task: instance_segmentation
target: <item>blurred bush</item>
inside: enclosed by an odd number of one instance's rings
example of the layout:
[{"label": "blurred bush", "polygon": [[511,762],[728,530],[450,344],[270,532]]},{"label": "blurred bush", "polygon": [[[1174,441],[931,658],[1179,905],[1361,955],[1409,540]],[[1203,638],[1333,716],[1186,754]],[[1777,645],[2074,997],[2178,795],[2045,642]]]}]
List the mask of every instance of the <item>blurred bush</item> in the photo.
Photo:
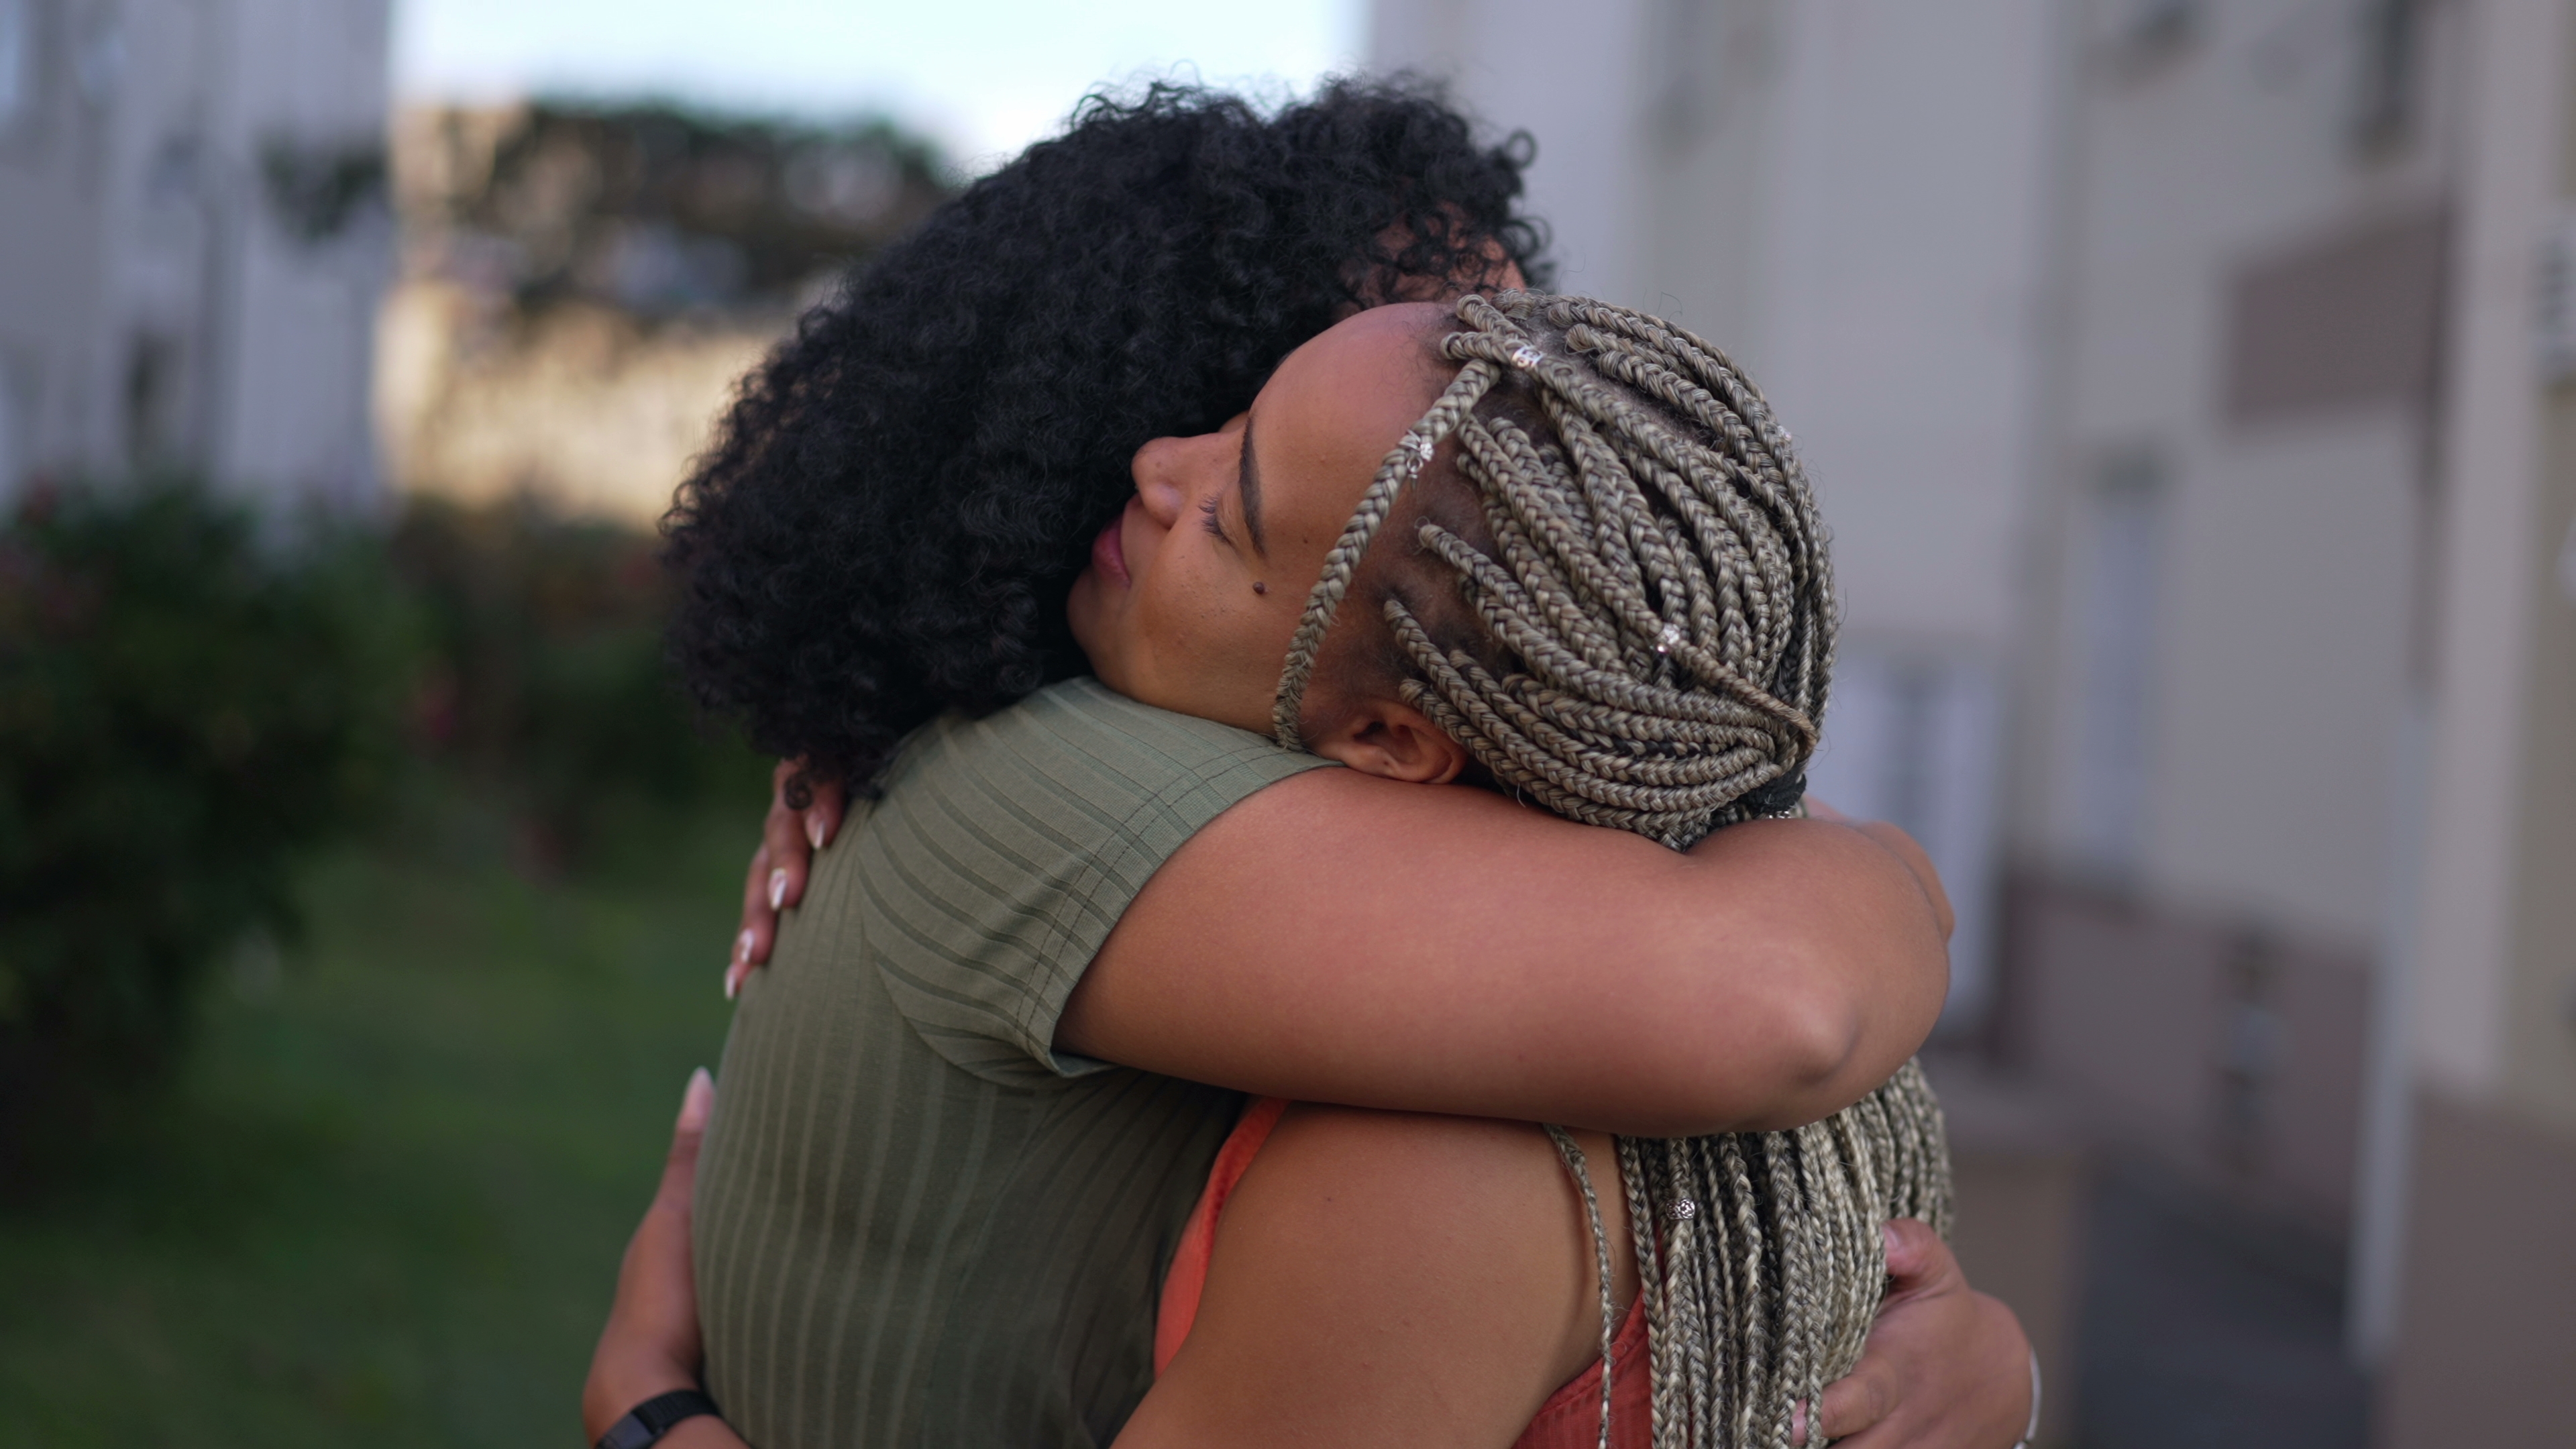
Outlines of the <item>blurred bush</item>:
[{"label": "blurred bush", "polygon": [[526,498],[473,509],[435,498],[416,498],[397,525],[389,545],[396,580],[423,613],[429,652],[416,699],[416,736],[429,754],[501,798],[520,820],[523,864],[548,873],[594,856],[621,825],[657,823],[656,807],[687,807],[728,789],[749,803],[765,793],[762,765],[741,748],[700,728],[662,665],[662,632],[671,599],[651,535],[602,521],[561,518]]},{"label": "blurred bush", "polygon": [[91,1107],[162,1078],[182,1041],[196,986],[228,954],[294,939],[297,868],[314,852],[380,822],[453,816],[459,800],[515,823],[518,865],[543,877],[579,866],[624,828],[639,838],[728,789],[751,811],[764,791],[759,761],[700,730],[664,672],[659,639],[668,596],[648,534],[560,518],[521,502],[471,511],[431,500],[412,505],[389,530],[317,518],[263,518],[181,480],[39,490],[0,529],[0,1159],[34,1142],[38,1124],[76,1132]]},{"label": "blurred bush", "polygon": [[399,758],[399,728],[411,646],[401,600],[384,588],[375,544],[360,534],[318,522],[266,524],[186,483],[159,479],[110,488],[37,489],[0,531],[0,1145],[23,1140],[35,1122],[72,1123],[104,1089],[157,1079],[181,1034],[193,983],[245,937],[294,931],[291,867],[305,851],[352,828],[384,800]]}]

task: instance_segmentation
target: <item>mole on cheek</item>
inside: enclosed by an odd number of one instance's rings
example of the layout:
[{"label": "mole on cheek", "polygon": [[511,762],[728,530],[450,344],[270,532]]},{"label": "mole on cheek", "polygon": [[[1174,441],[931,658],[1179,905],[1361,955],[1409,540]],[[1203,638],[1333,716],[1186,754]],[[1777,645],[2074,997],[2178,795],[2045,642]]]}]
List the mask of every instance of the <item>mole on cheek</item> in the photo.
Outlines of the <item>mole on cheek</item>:
[{"label": "mole on cheek", "polygon": [[1266,595],[1267,590],[1265,582],[1259,581],[1255,581],[1252,586],[1254,592],[1258,595]]}]

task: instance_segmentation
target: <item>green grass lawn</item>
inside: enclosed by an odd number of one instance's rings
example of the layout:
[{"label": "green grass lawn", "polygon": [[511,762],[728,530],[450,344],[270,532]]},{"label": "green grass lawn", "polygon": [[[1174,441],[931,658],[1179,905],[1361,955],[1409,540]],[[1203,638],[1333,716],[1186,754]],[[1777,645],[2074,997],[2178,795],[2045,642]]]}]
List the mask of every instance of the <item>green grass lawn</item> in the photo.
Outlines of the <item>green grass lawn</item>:
[{"label": "green grass lawn", "polygon": [[494,843],[353,852],[310,873],[311,940],[276,972],[247,957],[208,990],[202,1029],[174,1092],[141,1121],[101,1133],[86,1165],[0,1217],[0,1444],[58,1446],[576,1445],[579,1389],[623,1243],[649,1195],[688,1068],[716,1058],[727,1019],[719,985],[757,803],[731,819],[629,832],[621,861],[572,886],[536,887],[509,871]]}]

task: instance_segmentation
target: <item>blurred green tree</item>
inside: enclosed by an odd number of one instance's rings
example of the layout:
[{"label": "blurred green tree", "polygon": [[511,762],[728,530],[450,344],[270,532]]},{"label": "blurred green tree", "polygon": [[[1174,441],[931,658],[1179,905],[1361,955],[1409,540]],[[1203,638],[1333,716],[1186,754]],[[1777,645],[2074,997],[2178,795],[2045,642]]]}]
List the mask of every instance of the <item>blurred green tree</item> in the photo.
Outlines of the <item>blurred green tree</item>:
[{"label": "blurred green tree", "polygon": [[0,1154],[30,1145],[42,1129],[77,1130],[88,1108],[119,1089],[157,1082],[183,1034],[193,989],[212,964],[250,938],[291,938],[297,927],[292,870],[306,853],[352,828],[385,799],[396,766],[414,636],[408,609],[387,589],[380,544],[362,531],[319,518],[262,520],[182,479],[153,479],[115,486],[37,487],[0,529]]},{"label": "blurred green tree", "polygon": [[413,500],[389,528],[329,517],[260,515],[183,478],[37,489],[0,528],[0,1182],[9,1158],[83,1127],[98,1106],[167,1076],[202,978],[229,955],[263,970],[297,937],[296,880],[309,857],[384,818],[419,825],[462,810],[511,822],[521,872],[551,880],[622,840],[650,850],[677,818],[727,794],[751,808],[765,791],[762,763],[734,742],[702,730],[663,666],[661,636],[670,596],[650,535],[609,523],[560,518],[525,500],[471,510],[437,500]]}]

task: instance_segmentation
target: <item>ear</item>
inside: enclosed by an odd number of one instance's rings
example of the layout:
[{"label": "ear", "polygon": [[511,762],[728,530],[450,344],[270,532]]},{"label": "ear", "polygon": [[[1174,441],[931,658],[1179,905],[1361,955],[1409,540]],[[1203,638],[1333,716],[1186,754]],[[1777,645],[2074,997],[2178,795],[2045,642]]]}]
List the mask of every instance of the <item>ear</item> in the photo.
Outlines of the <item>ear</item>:
[{"label": "ear", "polygon": [[1367,774],[1413,783],[1446,784],[1456,779],[1469,763],[1468,751],[1415,708],[1394,699],[1360,701],[1348,709],[1324,735],[1306,741],[1311,752]]}]

